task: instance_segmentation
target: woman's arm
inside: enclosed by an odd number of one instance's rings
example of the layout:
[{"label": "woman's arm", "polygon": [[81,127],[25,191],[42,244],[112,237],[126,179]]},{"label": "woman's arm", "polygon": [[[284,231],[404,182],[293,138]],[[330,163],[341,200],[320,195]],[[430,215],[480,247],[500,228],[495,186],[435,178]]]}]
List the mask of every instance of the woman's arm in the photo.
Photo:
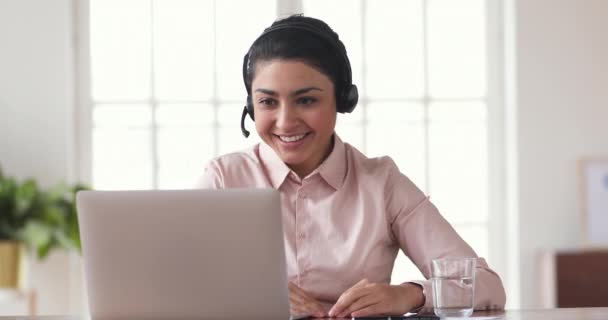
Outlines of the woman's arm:
[{"label": "woman's arm", "polygon": [[472,248],[460,237],[451,225],[447,222],[428,198],[405,176],[395,166],[387,184],[387,211],[390,230],[403,251],[421,271],[427,280],[410,281],[422,286],[425,299],[422,311],[431,311],[433,306],[432,295],[432,287],[429,279],[431,272],[431,260],[439,258],[454,258],[473,257],[477,258],[476,271],[474,308],[478,310],[491,309],[504,309],[506,297],[500,277],[491,269],[483,258],[479,258]]}]

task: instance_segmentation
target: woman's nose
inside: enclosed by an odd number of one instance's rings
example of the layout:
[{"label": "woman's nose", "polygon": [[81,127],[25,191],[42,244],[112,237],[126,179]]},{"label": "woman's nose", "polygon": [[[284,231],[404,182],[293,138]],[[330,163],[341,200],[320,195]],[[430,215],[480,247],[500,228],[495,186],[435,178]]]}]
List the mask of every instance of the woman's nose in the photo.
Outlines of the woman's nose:
[{"label": "woman's nose", "polygon": [[296,110],[291,106],[287,104],[282,104],[277,114],[276,127],[282,129],[289,129],[294,127],[297,123],[298,116]]}]

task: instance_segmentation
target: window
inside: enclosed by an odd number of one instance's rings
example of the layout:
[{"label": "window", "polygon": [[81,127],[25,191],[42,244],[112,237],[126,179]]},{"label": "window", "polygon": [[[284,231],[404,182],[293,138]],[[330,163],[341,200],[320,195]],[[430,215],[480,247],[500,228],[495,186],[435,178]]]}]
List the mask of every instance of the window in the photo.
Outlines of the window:
[{"label": "window", "polygon": [[[259,141],[254,132],[248,140],[241,138],[238,121],[246,95],[241,77],[241,60],[251,42],[266,25],[276,17],[276,2],[272,0],[255,1],[239,0],[228,1],[198,0],[135,0],[126,2],[117,0],[90,0],[90,12],[91,88],[93,117],[92,140],[92,175],[94,187],[101,189],[132,188],[183,188],[193,186],[208,159],[217,154],[233,151]],[[235,26],[248,26],[235,31]],[[255,19],[250,18],[255,11]]]},{"label": "window", "polygon": [[[488,90],[487,9],[485,0],[452,1],[448,0],[266,0],[260,1],[238,0],[225,1],[211,0],[90,0],[90,53],[91,92],[92,127],[92,177],[94,186],[99,189],[136,188],[142,189],[191,187],[211,157],[252,145],[260,140],[253,131],[249,139],[242,138],[239,128],[240,115],[246,94],[241,76],[242,57],[251,43],[279,12],[291,10],[324,19],[337,31],[346,45],[353,68],[353,79],[361,94],[359,105],[352,114],[339,116],[336,130],[342,138],[370,156],[390,155],[404,173],[429,195],[444,215],[481,256],[488,255]],[[417,269],[400,254],[393,276],[394,283],[420,277]]]}]

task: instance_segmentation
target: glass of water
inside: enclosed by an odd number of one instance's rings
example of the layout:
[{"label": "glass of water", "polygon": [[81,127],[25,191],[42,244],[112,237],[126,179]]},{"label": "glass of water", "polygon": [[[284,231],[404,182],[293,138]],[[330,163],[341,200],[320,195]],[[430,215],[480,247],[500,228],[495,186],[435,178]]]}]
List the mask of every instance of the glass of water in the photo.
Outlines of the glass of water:
[{"label": "glass of water", "polygon": [[475,272],[476,264],[476,258],[450,258],[448,259],[436,259],[432,260],[432,281],[433,293],[434,313],[440,317],[468,317],[473,313],[474,305]]}]

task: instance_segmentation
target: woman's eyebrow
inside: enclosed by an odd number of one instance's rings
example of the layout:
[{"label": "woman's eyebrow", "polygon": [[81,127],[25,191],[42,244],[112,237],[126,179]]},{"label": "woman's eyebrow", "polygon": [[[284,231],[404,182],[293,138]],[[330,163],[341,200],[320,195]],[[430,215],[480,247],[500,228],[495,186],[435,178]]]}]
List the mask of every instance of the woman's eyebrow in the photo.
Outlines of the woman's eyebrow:
[{"label": "woman's eyebrow", "polygon": [[309,87],[305,88],[299,89],[291,93],[291,96],[297,96],[301,94],[309,92],[315,90],[319,91],[323,91],[323,90],[317,87]]},{"label": "woman's eyebrow", "polygon": [[[296,90],[291,93],[290,96],[296,96],[315,90],[320,91],[324,91],[320,88],[316,87],[312,86],[313,87],[308,87]],[[262,88],[259,88],[255,90],[255,92],[259,92],[272,96],[276,96],[278,95],[276,91],[271,90]]]},{"label": "woman's eyebrow", "polygon": [[254,91],[256,92],[261,92],[261,93],[273,96],[277,96],[277,93],[274,91],[267,89],[259,88]]}]

